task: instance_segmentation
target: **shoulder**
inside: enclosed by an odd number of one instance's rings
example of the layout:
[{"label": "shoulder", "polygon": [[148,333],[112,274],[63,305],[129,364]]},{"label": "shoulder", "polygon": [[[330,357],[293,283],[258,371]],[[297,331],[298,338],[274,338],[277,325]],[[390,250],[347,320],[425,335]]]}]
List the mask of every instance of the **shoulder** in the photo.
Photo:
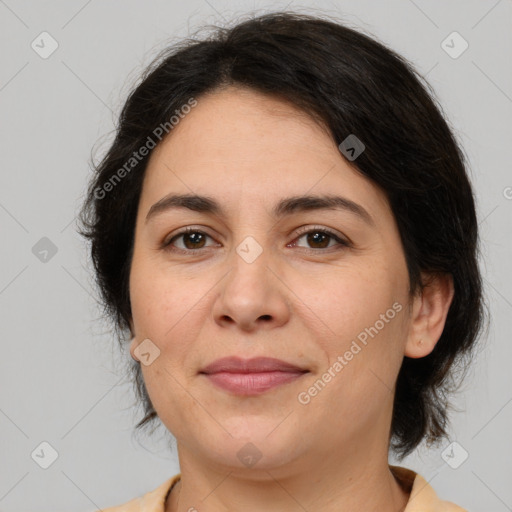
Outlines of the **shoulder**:
[{"label": "shoulder", "polygon": [[177,474],[164,482],[153,490],[148,492],[142,496],[136,497],[125,503],[120,505],[102,509],[102,512],[164,512],[166,496],[171,488],[180,478],[182,474]]},{"label": "shoulder", "polygon": [[432,486],[419,474],[407,468],[396,466],[390,466],[392,473],[410,493],[410,497],[404,512],[468,512],[467,510],[449,501],[445,501],[440,499]]}]

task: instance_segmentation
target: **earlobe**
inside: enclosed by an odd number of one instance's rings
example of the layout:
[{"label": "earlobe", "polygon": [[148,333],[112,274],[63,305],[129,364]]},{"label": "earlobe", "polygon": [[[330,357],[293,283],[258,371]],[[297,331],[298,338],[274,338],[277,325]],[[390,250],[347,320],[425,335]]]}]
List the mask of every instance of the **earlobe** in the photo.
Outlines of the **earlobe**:
[{"label": "earlobe", "polygon": [[421,358],[426,356],[431,353],[437,343],[438,339],[429,338],[426,343],[422,338],[416,339],[408,340],[405,352],[405,356],[412,358]]},{"label": "earlobe", "polygon": [[136,342],[136,338],[133,333],[134,333],[134,328],[132,319],[129,320],[130,333],[132,336],[130,340],[129,339],[130,349],[130,355],[134,361],[139,362],[141,361],[135,356],[134,352],[138,345]]},{"label": "earlobe", "polygon": [[130,354],[133,360],[137,362],[141,362],[140,361],[135,355],[134,352],[138,345],[138,343],[136,343],[136,337],[132,337],[130,341]]},{"label": "earlobe", "polygon": [[413,305],[413,309],[410,327],[404,355],[411,358],[418,358],[425,357],[433,351],[443,331],[448,313],[454,294],[453,279],[450,274],[422,274],[422,279],[426,279],[426,283],[422,291],[414,298]]}]

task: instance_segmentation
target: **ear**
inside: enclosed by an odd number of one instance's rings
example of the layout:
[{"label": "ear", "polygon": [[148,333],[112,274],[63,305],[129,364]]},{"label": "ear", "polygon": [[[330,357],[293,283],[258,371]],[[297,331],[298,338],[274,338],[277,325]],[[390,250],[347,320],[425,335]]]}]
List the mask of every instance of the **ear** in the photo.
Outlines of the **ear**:
[{"label": "ear", "polygon": [[414,297],[410,322],[411,322],[408,337],[405,348],[405,356],[412,358],[419,358],[424,357],[431,353],[440,338],[444,328],[447,316],[454,294],[453,278],[451,274],[444,274],[422,273],[421,277],[426,286]]},{"label": "ear", "polygon": [[136,339],[134,332],[134,328],[133,319],[131,318],[128,320],[130,332],[130,341],[129,339],[130,347],[130,354],[132,358],[136,361],[138,361],[135,356],[134,351],[135,350],[137,346]]},{"label": "ear", "polygon": [[137,357],[134,352],[137,347],[139,344],[135,336],[133,336],[130,341],[130,354],[133,360],[137,361],[135,362],[140,362],[140,361]]}]

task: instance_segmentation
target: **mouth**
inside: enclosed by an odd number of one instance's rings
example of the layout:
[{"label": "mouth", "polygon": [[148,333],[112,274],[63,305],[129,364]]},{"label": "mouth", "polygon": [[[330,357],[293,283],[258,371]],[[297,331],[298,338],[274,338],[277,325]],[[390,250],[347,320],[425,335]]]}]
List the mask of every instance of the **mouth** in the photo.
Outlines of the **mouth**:
[{"label": "mouth", "polygon": [[274,388],[296,380],[306,374],[309,370],[278,359],[262,357],[250,359],[244,359],[236,357],[229,357],[216,360],[198,373],[202,374],[213,384],[219,388],[237,395],[257,395]]}]

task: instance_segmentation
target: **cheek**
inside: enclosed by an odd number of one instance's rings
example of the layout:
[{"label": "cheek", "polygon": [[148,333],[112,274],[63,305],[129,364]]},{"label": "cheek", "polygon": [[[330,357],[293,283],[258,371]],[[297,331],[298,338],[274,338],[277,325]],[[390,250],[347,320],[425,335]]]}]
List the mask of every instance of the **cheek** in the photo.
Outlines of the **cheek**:
[{"label": "cheek", "polygon": [[[356,401],[374,390],[380,395],[393,387],[403,356],[403,344],[406,332],[404,318],[406,307],[405,283],[398,284],[396,275],[397,269],[387,269],[383,266],[367,266],[364,271],[344,270],[333,274],[337,279],[325,280],[323,290],[319,290],[309,297],[315,311],[321,319],[326,335],[317,337],[317,342],[326,355],[324,371],[331,370],[337,377],[331,380],[338,382],[340,392],[351,396],[348,402]],[[341,369],[338,357],[342,358]]]},{"label": "cheek", "polygon": [[[331,330],[342,339],[346,339],[351,336],[355,336],[366,327],[373,325],[386,310],[390,308],[400,295],[396,287],[395,280],[390,278],[393,274],[380,267],[369,265],[362,265],[357,268],[336,268],[321,278],[313,288],[309,287],[308,302],[312,308]],[[301,290],[308,290],[305,282]]]},{"label": "cheek", "polygon": [[130,277],[130,299],[135,327],[139,329],[138,335],[151,335],[159,339],[164,339],[166,333],[171,329],[180,327],[180,320],[190,313],[194,306],[205,294],[205,287],[192,279],[181,279],[176,269],[162,268],[161,263],[153,262],[147,258],[141,257],[133,261]]},{"label": "cheek", "polygon": [[[191,366],[186,362],[201,360],[201,344],[196,342],[201,338],[201,331],[212,307],[210,294],[214,291],[215,281],[200,273],[193,276],[180,276],[179,269],[161,269],[155,264],[134,265],[130,282],[132,312],[136,337],[141,340],[148,337],[160,350],[159,365],[166,368],[171,374],[180,373]],[[147,372],[148,388],[155,379],[169,380],[169,376],[165,371],[156,373],[151,369]],[[168,385],[173,387],[172,378]],[[162,387],[159,383],[156,391]]]}]

